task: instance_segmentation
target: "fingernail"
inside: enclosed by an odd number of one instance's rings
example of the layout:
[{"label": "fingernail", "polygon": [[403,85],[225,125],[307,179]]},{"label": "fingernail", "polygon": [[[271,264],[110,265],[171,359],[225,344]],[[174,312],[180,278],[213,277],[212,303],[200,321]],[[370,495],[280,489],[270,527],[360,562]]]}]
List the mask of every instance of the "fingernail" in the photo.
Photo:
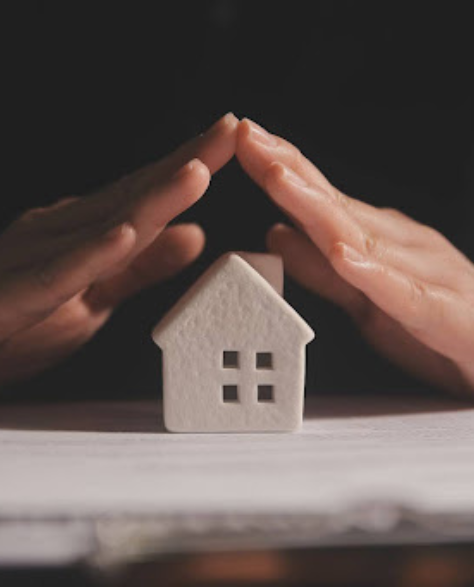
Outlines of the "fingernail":
[{"label": "fingernail", "polygon": [[367,261],[366,257],[365,257],[357,250],[350,246],[341,244],[343,257],[346,260],[352,263],[361,264]]},{"label": "fingernail", "polygon": [[251,132],[251,140],[268,147],[275,147],[278,145],[278,141],[276,137],[267,132],[264,128],[254,122],[247,119],[248,121]]},{"label": "fingernail", "polygon": [[281,166],[283,171],[282,175],[282,179],[299,187],[307,187],[308,183],[298,174],[281,163]]},{"label": "fingernail", "polygon": [[173,178],[178,179],[185,176],[189,173],[194,170],[195,166],[198,161],[198,159],[194,158],[188,162],[180,168],[178,170],[174,175]]},{"label": "fingernail", "polygon": [[224,115],[221,119],[223,122],[227,123],[234,122],[238,122],[239,120],[237,116],[231,111],[230,111]]},{"label": "fingernail", "polygon": [[229,125],[232,123],[237,124],[239,121],[237,117],[231,112],[228,113],[221,117],[199,136],[203,136],[208,134],[219,128],[223,125]]},{"label": "fingernail", "polygon": [[286,230],[290,227],[288,225],[281,222],[277,222],[279,223],[275,223],[270,229],[270,230],[279,231]]},{"label": "fingernail", "polygon": [[110,240],[114,240],[125,235],[126,233],[134,230],[133,226],[129,222],[125,222],[111,229],[106,233],[105,237]]}]

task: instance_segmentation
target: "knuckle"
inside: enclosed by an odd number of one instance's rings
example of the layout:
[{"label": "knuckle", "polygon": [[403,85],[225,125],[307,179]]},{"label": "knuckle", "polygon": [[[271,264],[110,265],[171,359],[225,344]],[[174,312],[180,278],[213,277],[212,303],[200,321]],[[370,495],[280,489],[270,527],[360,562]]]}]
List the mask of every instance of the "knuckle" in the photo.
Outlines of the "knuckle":
[{"label": "knuckle", "polygon": [[410,285],[409,296],[409,300],[414,307],[418,307],[423,301],[426,297],[426,286],[421,282],[415,279],[410,279],[409,283]]},{"label": "knuckle", "polygon": [[339,243],[332,244],[329,248],[327,255],[328,260],[331,266],[336,267],[339,265],[343,257],[343,245]]},{"label": "knuckle", "polygon": [[379,261],[383,261],[386,259],[391,257],[391,245],[385,239],[378,235],[371,233],[364,233],[363,237],[363,246],[366,256],[375,260]]},{"label": "knuckle", "polygon": [[405,214],[399,210],[391,207],[383,207],[379,209],[381,210],[380,211],[387,215],[391,216],[395,218],[406,219],[412,220]]},{"label": "knuckle", "polygon": [[91,313],[90,309],[88,305],[84,303],[76,296],[75,298],[71,299],[66,303],[64,305],[62,309],[65,324],[72,327],[79,325],[84,325],[90,317]]},{"label": "knuckle", "polygon": [[296,164],[301,165],[306,161],[306,159],[301,150],[297,147],[295,145],[291,145],[289,149],[292,156],[293,157]]},{"label": "knuckle", "polygon": [[62,285],[61,272],[57,270],[54,263],[49,262],[39,267],[33,274],[33,286],[39,293],[46,307],[51,308],[62,304],[70,298],[67,296],[63,293],[61,285]]},{"label": "knuckle", "polygon": [[264,179],[264,184],[266,188],[271,188],[272,185],[278,185],[284,183],[283,177],[282,166],[280,163],[272,162],[268,167],[265,172]]},{"label": "knuckle", "polygon": [[337,266],[341,264],[344,260],[345,243],[339,240],[333,243],[330,247],[327,255],[329,263],[333,266]]},{"label": "knuckle", "polygon": [[80,199],[79,197],[73,196],[67,196],[65,197],[60,199],[53,204],[49,209],[50,210],[56,210],[56,209],[64,207],[79,201]]},{"label": "knuckle", "polygon": [[429,296],[428,286],[422,282],[416,279],[410,278],[409,281],[409,285],[408,294],[406,302],[406,307],[407,317],[411,326],[416,329],[420,329],[423,324],[423,309],[428,304]]},{"label": "knuckle", "polygon": [[379,236],[378,237],[373,234],[369,233],[365,233],[363,240],[363,244],[365,252],[367,256],[376,257],[380,257],[380,249],[381,249]]},{"label": "knuckle", "polygon": [[426,239],[426,240],[432,244],[443,245],[450,244],[448,240],[439,231],[432,227],[427,225],[421,225],[421,228]]},{"label": "knuckle", "polygon": [[30,209],[25,212],[21,215],[19,219],[20,223],[25,224],[30,224],[34,222],[45,214],[46,208],[38,207],[36,208]]},{"label": "knuckle", "polygon": [[303,165],[306,159],[302,152],[298,147],[286,140],[278,137],[278,148],[284,155],[287,159],[287,163],[289,162],[293,165],[299,166]]},{"label": "knuckle", "polygon": [[45,290],[50,290],[54,287],[57,278],[51,264],[49,263],[41,265],[34,273],[33,278],[35,283],[40,289]]},{"label": "knuckle", "polygon": [[335,203],[342,208],[349,209],[351,206],[351,199],[342,192],[336,188],[332,186],[331,193],[332,195],[335,200]]}]

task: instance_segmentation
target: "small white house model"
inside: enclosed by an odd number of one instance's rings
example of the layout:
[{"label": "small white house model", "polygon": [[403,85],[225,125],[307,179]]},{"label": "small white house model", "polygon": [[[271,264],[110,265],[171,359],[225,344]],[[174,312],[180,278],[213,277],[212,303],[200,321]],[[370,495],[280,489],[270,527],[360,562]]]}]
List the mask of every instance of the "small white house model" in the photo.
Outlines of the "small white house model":
[{"label": "small white house model", "polygon": [[301,426],[303,414],[306,346],[314,337],[314,332],[292,307],[283,299],[283,264],[279,256],[251,253],[229,253],[218,259],[194,284],[153,330],[153,340],[163,351],[163,401],[165,426],[171,432],[242,432],[293,431]]}]

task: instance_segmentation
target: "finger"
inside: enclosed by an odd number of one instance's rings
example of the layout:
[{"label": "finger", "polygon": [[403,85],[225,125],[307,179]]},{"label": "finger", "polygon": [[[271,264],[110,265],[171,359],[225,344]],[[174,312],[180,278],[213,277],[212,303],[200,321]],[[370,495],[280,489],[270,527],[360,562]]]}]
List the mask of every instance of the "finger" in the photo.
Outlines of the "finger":
[{"label": "finger", "polygon": [[385,234],[371,233],[362,225],[345,209],[333,204],[332,198],[328,198],[307,186],[299,183],[299,177],[295,178],[294,173],[278,163],[273,163],[267,172],[265,182],[274,199],[283,208],[291,211],[291,215],[297,220],[298,224],[318,247],[326,257],[329,257],[336,243],[344,242],[365,255],[384,264],[389,265],[416,279],[435,283],[449,289],[457,289],[472,281],[472,265],[448,243],[441,249],[435,242],[432,249],[425,247],[419,248],[406,246],[387,238]]},{"label": "finger", "polygon": [[376,306],[366,295],[343,279],[333,268],[328,261],[306,236],[291,228],[283,225],[274,225],[267,235],[267,245],[271,252],[283,257],[285,271],[301,284],[319,295],[343,308],[354,320],[369,343],[380,353],[388,357],[391,361],[419,378],[430,381],[434,386],[460,392],[466,388],[465,381],[452,361],[418,341],[399,324]]},{"label": "finger", "polygon": [[0,385],[23,380],[60,362],[90,339],[103,325],[110,316],[110,312],[101,312],[93,311],[82,302],[81,295],[78,294],[60,306],[50,315],[45,319],[15,334],[0,345]]},{"label": "finger", "polygon": [[[422,234],[428,234],[435,245],[432,250],[426,247],[422,253],[419,249],[411,250],[388,238],[377,225],[376,220],[381,217],[380,211],[372,216],[374,233],[367,229],[367,225],[354,216],[352,204],[347,205],[346,199],[342,198],[325,184],[320,190],[321,182],[316,187],[305,180],[312,175],[308,168],[309,162],[303,162],[301,157],[294,153],[286,160],[301,172],[299,174],[280,162],[271,162],[263,174],[261,182],[277,204],[293,217],[328,259],[336,244],[344,242],[357,251],[383,264],[399,270],[415,281],[426,281],[440,285],[450,289],[460,285],[471,276],[472,268],[460,255],[452,253],[453,247],[444,245],[443,262],[440,264],[440,248],[436,243],[446,240],[432,230],[425,226]],[[403,220],[396,214],[388,214],[398,222]],[[363,211],[367,218],[369,206]],[[461,262],[464,270],[458,270]],[[396,237],[396,226],[392,232]],[[407,226],[414,224],[407,221]],[[416,232],[412,226],[411,232]]]},{"label": "finger", "polygon": [[235,153],[236,133],[238,121],[233,114],[228,114],[221,119],[205,133],[191,140],[169,156],[155,163],[149,165],[123,178],[110,186],[97,195],[96,199],[99,206],[104,205],[106,209],[110,206],[115,206],[119,203],[125,205],[137,202],[141,196],[153,191],[159,183],[167,181],[183,167],[189,160],[198,160],[202,162],[212,175],[230,160]]},{"label": "finger", "polygon": [[159,166],[168,173],[178,169],[187,161],[193,158],[198,158],[207,166],[212,174],[216,173],[219,170],[234,156],[236,147],[237,133],[239,122],[238,118],[232,113],[227,113],[204,133],[186,143],[160,162]]},{"label": "finger", "polygon": [[205,192],[209,186],[210,176],[208,168],[197,158],[182,167],[176,174],[141,198],[138,204],[132,203],[129,209],[124,210],[120,221],[132,223],[137,233],[137,239],[134,253],[139,252],[155,239],[164,227],[177,216],[195,203]]},{"label": "finger", "polygon": [[239,161],[244,169],[261,188],[265,189],[265,173],[268,167],[275,161],[279,161],[305,180],[325,191],[332,192],[334,188],[319,170],[294,146],[284,139],[271,134],[261,127],[248,119],[244,119],[239,125],[237,136],[236,153]]},{"label": "finger", "polygon": [[140,255],[136,258],[134,262],[119,273],[105,280],[94,284],[84,295],[85,302],[95,309],[113,308],[142,289],[169,278],[181,271],[195,260],[202,252],[205,242],[205,235],[201,228],[194,224],[182,224],[169,227]]},{"label": "finger", "polygon": [[[294,145],[283,139],[269,133],[260,126],[245,118],[239,125],[236,153],[240,163],[246,171],[263,189],[267,191],[266,175],[272,163],[281,163],[322,197],[331,201],[333,207],[341,207],[370,233],[381,234],[385,235],[387,239],[395,241],[405,245],[418,245],[427,241],[429,230],[422,230],[426,227],[398,211],[390,209],[380,209],[361,201],[345,195],[332,185],[325,177]],[[269,190],[269,196],[273,197],[273,193]]]},{"label": "finger", "polygon": [[325,256],[328,256],[335,243],[342,241],[351,244],[354,248],[364,250],[366,236],[362,228],[357,222],[343,207],[335,205],[333,198],[308,184],[287,167],[279,163],[272,163],[266,171],[263,181],[267,191],[278,205],[292,216]]},{"label": "finger", "polygon": [[55,235],[68,232],[77,228],[105,222],[111,218],[122,218],[124,210],[135,206],[140,208],[142,198],[146,198],[158,191],[161,184],[170,182],[172,176],[191,160],[200,160],[212,175],[233,157],[235,150],[238,120],[233,114],[229,113],[218,121],[205,133],[193,139],[179,148],[174,153],[162,160],[151,164],[125,177],[94,194],[82,198],[58,209],[51,210],[49,215],[45,213],[35,229]]},{"label": "finger", "polygon": [[367,301],[365,295],[349,284],[336,272],[328,261],[307,236],[288,226],[277,224],[268,231],[266,240],[269,251],[282,257],[286,272],[305,287],[344,308],[352,313]]},{"label": "finger", "polygon": [[[138,203],[123,208],[101,225],[100,230],[106,231],[117,225],[128,223],[132,225],[136,232],[135,244],[128,258],[123,262],[128,262],[157,237],[167,223],[198,200],[206,190],[209,184],[209,170],[198,160],[193,160],[185,165],[165,182],[158,185],[156,189],[143,196]],[[85,241],[97,232],[98,228],[94,223],[66,234],[59,235],[54,239],[48,239],[37,237],[32,248],[31,239],[23,238],[15,245],[15,254],[5,260],[4,269],[13,270],[23,270],[28,267],[33,267],[46,258],[54,257],[58,250],[67,249],[76,246]]]},{"label": "finger", "polygon": [[8,282],[3,283],[0,292],[0,331],[4,340],[15,333],[44,319],[79,292],[87,288],[114,264],[118,263],[126,257],[135,244],[136,234],[132,226],[124,224],[104,234],[102,233],[73,248],[62,253],[41,266],[19,274],[13,274]]},{"label": "finger", "polygon": [[445,288],[424,282],[396,269],[364,255],[341,242],[334,247],[329,258],[331,264],[342,278],[361,291],[377,306],[390,317],[397,321],[416,338],[440,353],[459,362],[468,362],[474,355],[474,343],[470,334],[474,329],[474,314],[464,298]]}]

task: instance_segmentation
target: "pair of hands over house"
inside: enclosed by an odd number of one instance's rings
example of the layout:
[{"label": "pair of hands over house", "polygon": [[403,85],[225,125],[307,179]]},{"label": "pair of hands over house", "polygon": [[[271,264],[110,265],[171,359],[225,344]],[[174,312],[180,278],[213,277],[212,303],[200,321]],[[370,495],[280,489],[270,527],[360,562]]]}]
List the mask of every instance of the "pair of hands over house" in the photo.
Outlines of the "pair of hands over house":
[{"label": "pair of hands over house", "polygon": [[286,271],[304,286],[344,308],[359,326],[362,334],[377,350],[411,373],[451,392],[474,394],[474,265],[438,232],[392,209],[380,209],[340,193],[296,147],[246,119],[242,121],[228,113],[205,133],[183,145],[173,154],[132,174],[89,197],[63,199],[53,206],[28,211],[0,235],[0,385],[28,377],[58,362],[87,341],[107,321],[116,306],[141,289],[171,277],[200,255],[206,238],[199,226],[191,224],[166,225],[204,195],[211,177],[235,155],[246,172],[291,219],[293,226],[275,225],[266,236],[269,250],[282,256]]}]

